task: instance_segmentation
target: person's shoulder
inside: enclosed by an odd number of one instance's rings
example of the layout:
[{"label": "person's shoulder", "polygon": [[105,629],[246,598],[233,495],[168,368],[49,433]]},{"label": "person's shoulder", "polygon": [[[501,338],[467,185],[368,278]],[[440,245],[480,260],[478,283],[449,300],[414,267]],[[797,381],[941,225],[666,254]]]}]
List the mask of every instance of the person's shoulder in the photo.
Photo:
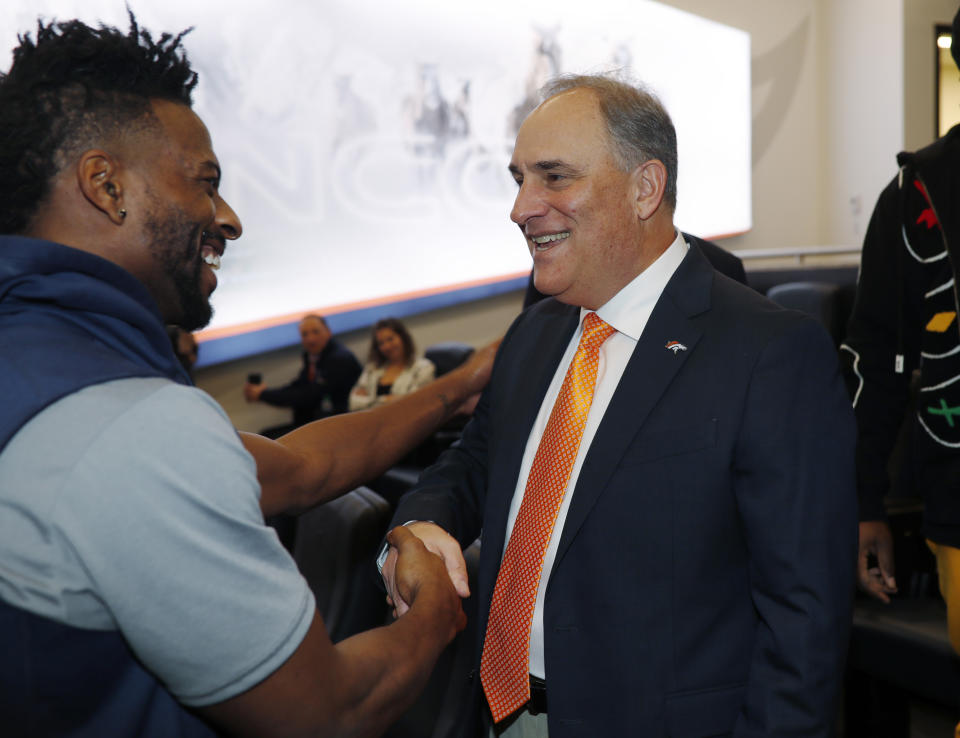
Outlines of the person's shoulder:
[{"label": "person's shoulder", "polygon": [[145,504],[156,489],[164,489],[166,498],[203,494],[209,503],[228,507],[240,504],[252,509],[259,506],[259,487],[256,481],[256,466],[225,411],[204,390],[161,379],[137,380],[123,379],[89,388],[73,397],[69,407],[51,408],[54,412],[32,431],[56,443],[58,460],[73,467],[78,476],[109,490],[116,479],[138,477],[138,489],[128,493],[127,505]]},{"label": "person's shoulder", "polygon": [[738,256],[715,243],[698,237],[683,231],[683,237],[689,245],[700,249],[715,270],[739,282],[746,284],[747,280],[744,266],[742,261]]},{"label": "person's shoulder", "polygon": [[345,345],[335,338],[330,338],[327,343],[322,353],[333,355],[337,355],[350,354],[352,357],[352,353]]},{"label": "person's shoulder", "polygon": [[207,429],[217,429],[232,432],[232,425],[222,408],[206,393],[194,387],[182,385],[165,378],[149,377],[120,378],[92,385],[59,399],[39,412],[18,431],[10,445],[22,445],[25,439],[44,439],[43,447],[56,449],[58,457],[63,458],[71,453],[83,454],[85,448],[100,442],[106,437],[123,436],[132,443],[141,436],[159,437],[173,424],[189,432],[201,424]]},{"label": "person's shoulder", "polygon": [[361,365],[355,355],[347,346],[335,339],[331,338],[328,343],[324,353],[331,359],[338,362],[345,362],[359,366]]},{"label": "person's shoulder", "polygon": [[729,334],[739,334],[750,340],[763,342],[782,335],[796,332],[829,338],[827,331],[816,318],[803,312],[781,306],[755,290],[719,273],[714,278],[711,306],[711,312],[719,330]]},{"label": "person's shoulder", "polygon": [[42,413],[70,415],[78,413],[92,420],[107,422],[126,413],[142,411],[167,413],[174,404],[179,411],[185,404],[192,406],[206,406],[219,411],[219,406],[205,393],[194,387],[183,385],[162,377],[133,377],[112,380],[88,386],[60,399]]},{"label": "person's shoulder", "polygon": [[943,167],[960,163],[960,123],[951,128],[946,134],[923,147],[913,151],[902,151],[897,156],[897,163],[901,166],[909,166],[922,171],[927,171],[931,167]]},{"label": "person's shoulder", "polygon": [[237,437],[231,421],[219,404],[205,392],[195,387],[179,384],[165,378],[148,377],[118,379],[90,386],[59,400],[39,413],[22,430],[48,439],[47,446],[53,443],[61,455],[70,449],[78,458],[108,443],[136,449],[148,443],[161,442],[168,446],[174,439],[215,440],[228,440]]},{"label": "person's shoulder", "polygon": [[131,378],[117,380],[90,387],[78,393],[86,403],[92,402],[121,411],[148,415],[158,420],[169,418],[179,423],[189,423],[197,414],[221,420],[232,428],[232,424],[222,407],[207,393],[196,387],[182,384],[163,378]]}]

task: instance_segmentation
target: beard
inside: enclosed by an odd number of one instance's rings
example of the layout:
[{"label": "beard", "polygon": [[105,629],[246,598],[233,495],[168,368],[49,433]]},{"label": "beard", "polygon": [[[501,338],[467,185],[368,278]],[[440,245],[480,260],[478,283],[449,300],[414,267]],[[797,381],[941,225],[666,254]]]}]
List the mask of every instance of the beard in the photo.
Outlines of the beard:
[{"label": "beard", "polygon": [[157,207],[144,224],[150,238],[152,254],[158,263],[163,274],[174,289],[179,315],[171,321],[186,331],[194,331],[206,326],[214,313],[208,297],[201,291],[201,272],[203,263],[200,254],[199,245],[203,227],[192,222],[182,209],[170,205]]}]

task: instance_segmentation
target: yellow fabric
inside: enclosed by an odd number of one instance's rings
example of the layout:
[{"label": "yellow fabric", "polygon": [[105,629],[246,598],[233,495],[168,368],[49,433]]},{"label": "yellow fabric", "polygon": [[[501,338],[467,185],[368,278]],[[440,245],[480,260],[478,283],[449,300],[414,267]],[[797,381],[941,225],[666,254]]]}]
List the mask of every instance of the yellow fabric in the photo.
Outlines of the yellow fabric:
[{"label": "yellow fabric", "polygon": [[955,651],[960,655],[960,549],[942,544],[937,544],[928,540],[927,544],[936,557],[940,590],[947,605],[947,612],[948,628],[951,644]]},{"label": "yellow fabric", "polygon": [[943,333],[947,331],[956,316],[956,312],[942,312],[935,314],[927,324],[926,329],[928,332]]},{"label": "yellow fabric", "polygon": [[[934,554],[936,558],[940,591],[947,605],[948,634],[953,648],[960,655],[960,549],[927,540],[927,545]],[[955,728],[955,738],[960,738],[960,722]]]},{"label": "yellow fabric", "polygon": [[591,403],[597,374],[600,346],[615,330],[592,312],[586,315],[580,342],[566,374],[533,461],[518,514],[499,571],[491,603],[480,668],[481,682],[495,722],[499,722],[523,706],[530,698],[529,671],[529,641],[535,602],[545,554],[573,467]]}]

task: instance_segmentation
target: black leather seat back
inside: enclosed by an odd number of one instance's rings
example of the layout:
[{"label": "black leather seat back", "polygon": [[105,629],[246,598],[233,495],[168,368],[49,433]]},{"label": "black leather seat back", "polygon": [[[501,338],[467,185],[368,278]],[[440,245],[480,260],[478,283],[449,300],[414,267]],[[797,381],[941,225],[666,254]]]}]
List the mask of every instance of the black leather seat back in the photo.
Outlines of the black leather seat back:
[{"label": "black leather seat back", "polygon": [[376,553],[389,522],[390,507],[384,499],[367,487],[360,487],[345,495],[302,514],[297,521],[294,558],[316,597],[317,607],[334,642],[382,624],[386,615],[385,596],[377,580],[375,564]]}]

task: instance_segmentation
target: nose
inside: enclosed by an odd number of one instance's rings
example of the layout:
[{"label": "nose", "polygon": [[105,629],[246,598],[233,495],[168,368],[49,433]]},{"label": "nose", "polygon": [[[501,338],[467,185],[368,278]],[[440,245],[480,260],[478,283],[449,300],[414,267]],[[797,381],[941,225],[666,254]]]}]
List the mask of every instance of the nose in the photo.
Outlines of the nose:
[{"label": "nose", "polygon": [[511,220],[522,228],[531,218],[545,214],[545,205],[535,185],[527,180],[520,184],[510,216]]},{"label": "nose", "polygon": [[215,221],[222,235],[228,240],[234,240],[240,237],[242,233],[242,225],[237,215],[226,201],[217,194],[217,205]]}]

